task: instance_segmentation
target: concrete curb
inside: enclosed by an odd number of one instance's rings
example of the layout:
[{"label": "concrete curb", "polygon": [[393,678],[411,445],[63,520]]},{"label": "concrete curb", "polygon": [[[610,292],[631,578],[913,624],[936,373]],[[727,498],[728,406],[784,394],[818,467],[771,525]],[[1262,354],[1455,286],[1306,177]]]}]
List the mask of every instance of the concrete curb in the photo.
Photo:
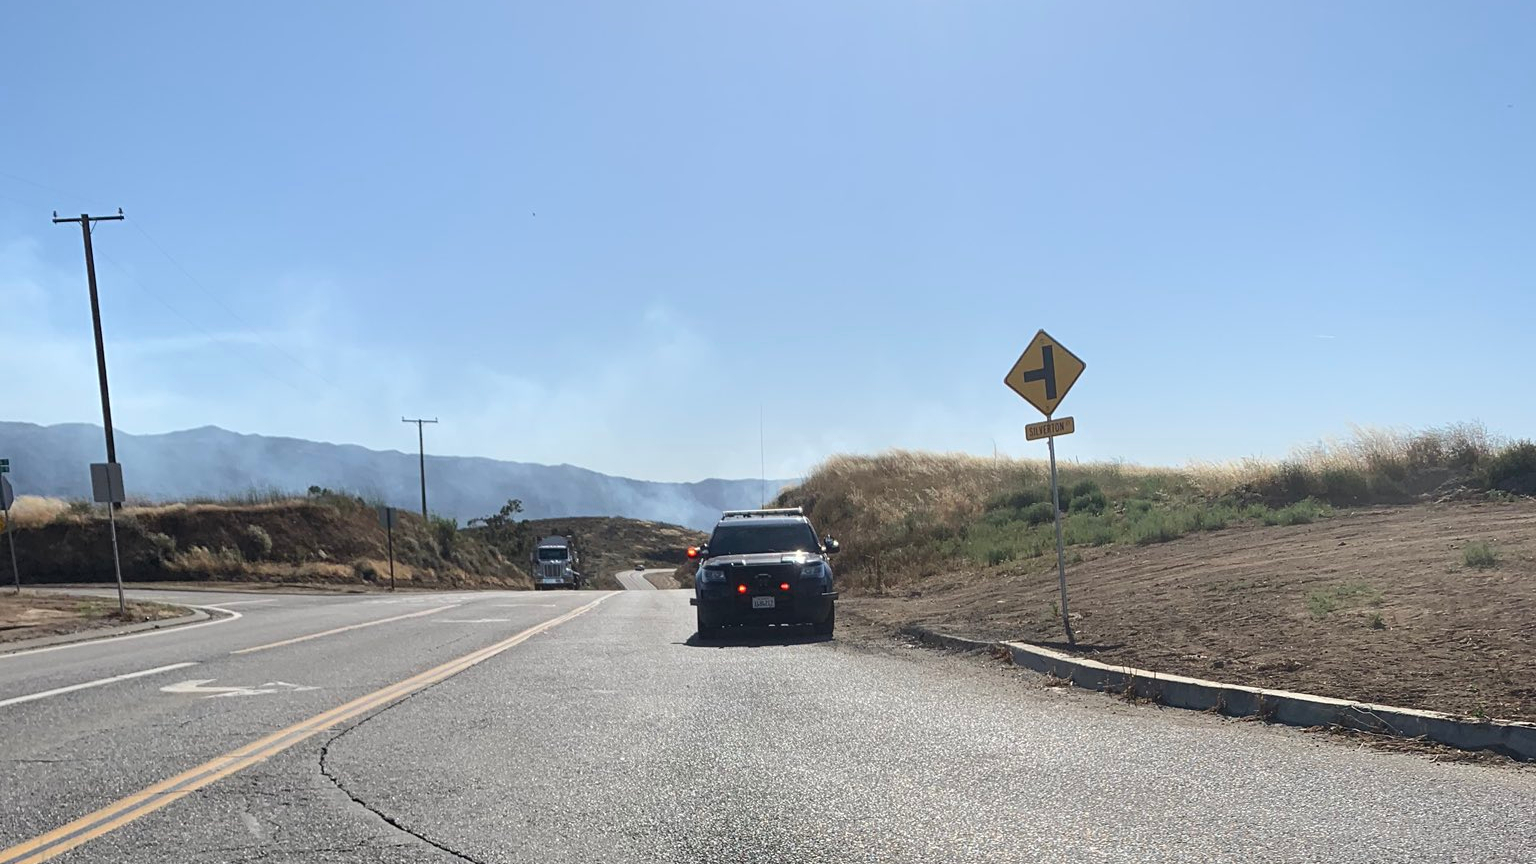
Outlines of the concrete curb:
[{"label": "concrete curb", "polygon": [[164,629],[209,620],[215,616],[200,609],[180,617],[83,631],[68,634],[4,643],[0,643],[0,656],[44,647],[109,638],[145,631]]},{"label": "concrete curb", "polygon": [[1017,666],[1061,678],[1086,689],[1133,695],[1172,707],[1215,712],[1234,717],[1257,717],[1267,721],[1306,727],[1329,726],[1432,741],[1465,750],[1488,750],[1522,761],[1536,761],[1536,723],[1501,720],[1473,720],[1442,713],[1224,683],[1107,664],[1020,642],[986,642],[947,635],[913,626],[900,631],[932,646],[961,650],[1000,649],[1006,651]]}]

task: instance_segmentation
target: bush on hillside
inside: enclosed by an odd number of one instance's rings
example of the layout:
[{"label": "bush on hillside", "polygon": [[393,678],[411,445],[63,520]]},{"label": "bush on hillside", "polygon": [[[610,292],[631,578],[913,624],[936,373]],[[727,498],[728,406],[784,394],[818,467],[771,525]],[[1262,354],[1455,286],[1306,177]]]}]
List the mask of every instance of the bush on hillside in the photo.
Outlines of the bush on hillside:
[{"label": "bush on hillside", "polygon": [[1521,495],[1536,495],[1536,444],[1527,439],[1515,443],[1492,456],[1481,465],[1478,478],[1483,488]]}]

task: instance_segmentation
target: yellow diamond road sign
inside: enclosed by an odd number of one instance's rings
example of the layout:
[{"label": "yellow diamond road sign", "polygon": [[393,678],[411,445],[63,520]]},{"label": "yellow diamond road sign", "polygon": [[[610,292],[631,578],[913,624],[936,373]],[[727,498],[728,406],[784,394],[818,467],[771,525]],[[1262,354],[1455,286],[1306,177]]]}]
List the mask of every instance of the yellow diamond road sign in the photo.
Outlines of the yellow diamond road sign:
[{"label": "yellow diamond road sign", "polygon": [[1007,385],[1049,418],[1085,368],[1086,364],[1041,329],[1003,380]]}]

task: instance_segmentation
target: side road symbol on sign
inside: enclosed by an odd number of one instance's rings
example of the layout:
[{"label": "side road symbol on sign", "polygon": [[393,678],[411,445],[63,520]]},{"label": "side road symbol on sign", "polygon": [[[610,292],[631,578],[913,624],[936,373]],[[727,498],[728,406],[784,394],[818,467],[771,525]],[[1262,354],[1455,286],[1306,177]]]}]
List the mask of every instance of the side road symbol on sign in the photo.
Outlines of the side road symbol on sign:
[{"label": "side road symbol on sign", "polygon": [[1004,383],[1049,418],[1085,368],[1085,363],[1041,329],[1005,377]]}]

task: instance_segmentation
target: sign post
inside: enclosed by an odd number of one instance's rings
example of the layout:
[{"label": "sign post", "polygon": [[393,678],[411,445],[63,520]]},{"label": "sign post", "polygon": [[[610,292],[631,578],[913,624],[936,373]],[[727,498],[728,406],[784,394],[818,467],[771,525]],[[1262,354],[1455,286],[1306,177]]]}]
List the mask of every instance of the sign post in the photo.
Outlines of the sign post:
[{"label": "sign post", "polygon": [[5,477],[4,473],[9,471],[9,459],[2,459],[0,463],[0,490],[0,504],[3,504],[4,518],[4,530],[9,544],[15,590],[19,596],[21,589],[15,546],[15,539],[14,528],[9,511],[14,501],[14,493],[9,479]]},{"label": "sign post", "polygon": [[1035,440],[1044,436],[1048,441],[1051,492],[1055,521],[1055,531],[1061,619],[1068,642],[1075,645],[1076,639],[1070,620],[1065,572],[1062,522],[1054,437],[1075,432],[1074,418],[1051,419],[1054,411],[1085,368],[1084,363],[1041,329],[1005,377],[1004,383],[1046,416],[1046,422],[1027,425],[1026,440]]},{"label": "sign post", "polygon": [[122,471],[120,463],[109,462],[105,463],[92,463],[90,467],[94,502],[106,504],[108,513],[120,614],[126,615],[126,603],[121,572],[118,542],[115,527],[115,508],[125,500]]},{"label": "sign post", "polygon": [[390,583],[390,591],[394,592],[396,588],[393,551],[392,534],[396,521],[396,509],[392,507],[382,506],[378,508],[380,522],[386,528]]}]

